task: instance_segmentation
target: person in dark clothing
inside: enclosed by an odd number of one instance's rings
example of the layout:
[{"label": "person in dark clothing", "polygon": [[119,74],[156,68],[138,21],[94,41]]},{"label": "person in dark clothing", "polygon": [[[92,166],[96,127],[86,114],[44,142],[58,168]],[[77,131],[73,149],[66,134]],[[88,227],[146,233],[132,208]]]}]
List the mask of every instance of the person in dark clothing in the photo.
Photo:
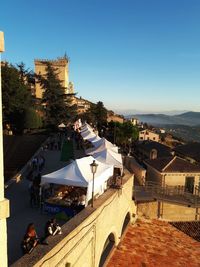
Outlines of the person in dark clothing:
[{"label": "person in dark clothing", "polygon": [[34,248],[35,248],[39,241],[35,228],[34,224],[32,223],[30,223],[27,228],[24,238],[21,244],[21,249],[22,247],[23,254],[29,253],[30,254]]},{"label": "person in dark clothing", "polygon": [[35,185],[39,186],[41,182],[41,173],[37,173],[39,174],[35,177],[34,182]]},{"label": "person in dark clothing", "polygon": [[44,167],[45,163],[45,159],[44,156],[40,155],[38,162],[39,160],[39,171],[41,172]]},{"label": "person in dark clothing", "polygon": [[34,180],[33,184],[31,185],[29,189],[30,199],[30,205],[32,208],[35,207],[39,207],[40,203],[40,195],[39,197],[40,188],[36,181]]},{"label": "person in dark clothing", "polygon": [[36,195],[35,194],[34,185],[32,184],[29,190],[30,196],[30,206],[33,207],[36,205]]}]

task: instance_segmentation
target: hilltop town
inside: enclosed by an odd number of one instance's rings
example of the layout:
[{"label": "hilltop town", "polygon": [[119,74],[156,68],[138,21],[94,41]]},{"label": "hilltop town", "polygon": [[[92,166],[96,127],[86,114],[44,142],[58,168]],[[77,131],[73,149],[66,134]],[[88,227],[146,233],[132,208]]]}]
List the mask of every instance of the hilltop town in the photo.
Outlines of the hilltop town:
[{"label": "hilltop town", "polygon": [[[3,138],[1,142],[3,153],[0,202],[0,221],[3,226],[0,244],[4,252],[2,266],[73,266],[77,267],[132,266],[199,266],[200,230],[200,143],[188,143],[173,136],[160,127],[155,127],[141,122],[135,117],[127,119],[106,108],[101,100],[96,103],[78,96],[73,83],[69,79],[69,59],[66,55],[54,60],[34,59],[35,68],[34,72],[28,72],[23,63],[15,66],[7,62],[1,62],[2,112],[3,110],[2,126]],[[0,52],[4,52],[4,37],[0,33]]]}]

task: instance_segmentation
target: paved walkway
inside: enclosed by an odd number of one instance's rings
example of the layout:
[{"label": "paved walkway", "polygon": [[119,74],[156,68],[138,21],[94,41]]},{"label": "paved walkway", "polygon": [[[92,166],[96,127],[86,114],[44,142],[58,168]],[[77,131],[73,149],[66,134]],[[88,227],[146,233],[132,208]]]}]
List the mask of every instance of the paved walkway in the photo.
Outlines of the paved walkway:
[{"label": "paved walkway", "polygon": [[[53,216],[46,214],[42,214],[40,210],[35,208],[31,208],[29,202],[29,194],[28,189],[29,181],[24,178],[21,182],[12,184],[11,186],[6,189],[5,193],[6,197],[10,200],[10,216],[7,221],[8,243],[8,255],[9,265],[14,262],[22,256],[22,253],[20,248],[20,244],[22,240],[26,230],[27,225],[32,222],[34,223],[37,231],[38,236],[40,237],[44,235],[44,226],[48,219]],[[46,160],[45,166],[43,170],[42,175],[59,169],[66,166],[67,162],[60,162],[60,151],[52,151],[48,150],[42,153]]]}]

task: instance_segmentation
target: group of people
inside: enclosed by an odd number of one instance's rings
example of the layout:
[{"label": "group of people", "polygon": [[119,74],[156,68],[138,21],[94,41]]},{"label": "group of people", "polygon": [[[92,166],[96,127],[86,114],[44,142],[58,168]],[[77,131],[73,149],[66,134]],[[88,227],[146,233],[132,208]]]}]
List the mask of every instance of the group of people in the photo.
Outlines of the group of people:
[{"label": "group of people", "polygon": [[64,133],[58,132],[60,133],[58,133],[55,135],[50,137],[48,141],[45,146],[45,149],[54,150],[61,150],[62,142],[62,141],[64,137]]},{"label": "group of people", "polygon": [[45,163],[45,158],[41,155],[40,155],[33,157],[31,164],[32,170],[33,171],[37,171],[41,172],[44,167]]},{"label": "group of people", "polygon": [[29,188],[30,202],[30,206],[33,207],[39,207],[40,205],[40,194],[41,190],[40,189],[41,177],[41,173],[45,165],[45,159],[43,155],[41,154],[40,154],[32,158],[29,174],[28,172],[27,178],[30,182],[29,183]]},{"label": "group of people", "polygon": [[40,238],[38,236],[36,232],[35,227],[33,223],[30,223],[28,226],[22,242],[21,245],[22,250],[23,254],[30,254],[33,250],[38,244],[43,244],[48,245],[48,240],[46,239],[50,236],[53,236],[57,234],[62,234],[62,232],[61,228],[56,221],[55,217],[50,220],[46,222],[44,232],[44,237]]}]

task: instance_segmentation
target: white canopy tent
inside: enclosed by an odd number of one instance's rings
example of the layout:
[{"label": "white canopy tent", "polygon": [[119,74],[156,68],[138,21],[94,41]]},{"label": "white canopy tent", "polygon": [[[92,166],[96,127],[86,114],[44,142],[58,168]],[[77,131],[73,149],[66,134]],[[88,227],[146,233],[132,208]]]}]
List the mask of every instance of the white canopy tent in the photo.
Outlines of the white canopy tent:
[{"label": "white canopy tent", "polygon": [[94,148],[87,149],[86,152],[87,155],[94,155],[92,154],[100,152],[106,149],[110,149],[114,151],[116,153],[118,153],[118,147],[113,145],[113,144],[106,139],[105,138],[101,138],[101,139],[95,142],[92,142],[92,146],[93,144]]},{"label": "white canopy tent", "polygon": [[92,132],[93,130],[93,129],[89,124],[85,123],[81,130],[81,132],[87,131],[88,130]]},{"label": "white canopy tent", "polygon": [[64,123],[60,123],[62,124],[58,125],[58,128],[66,128],[66,125]]},{"label": "white canopy tent", "polygon": [[[91,156],[85,157],[74,161],[70,164],[63,168],[59,170],[42,176],[41,184],[49,183],[65,185],[79,187],[87,187],[86,204],[92,197],[92,190],[93,176],[91,172],[90,165],[95,159]],[[95,175],[94,186],[94,195],[99,194],[99,195],[103,193],[105,188],[106,182],[113,174],[114,165],[108,165],[99,161],[95,161],[98,165],[97,171]]]},{"label": "white canopy tent", "polygon": [[100,140],[101,139],[98,135],[94,135],[96,136],[86,139],[89,141],[93,143],[94,142],[96,142]]},{"label": "white canopy tent", "polygon": [[122,158],[121,154],[117,153],[110,149],[106,149],[97,153],[93,154],[94,159],[103,163],[105,163],[110,165],[114,165],[114,167],[119,168],[123,170]]},{"label": "white canopy tent", "polygon": [[82,133],[81,132],[81,136],[84,138],[82,139],[88,139],[96,137],[95,133],[94,132],[86,131]]}]

